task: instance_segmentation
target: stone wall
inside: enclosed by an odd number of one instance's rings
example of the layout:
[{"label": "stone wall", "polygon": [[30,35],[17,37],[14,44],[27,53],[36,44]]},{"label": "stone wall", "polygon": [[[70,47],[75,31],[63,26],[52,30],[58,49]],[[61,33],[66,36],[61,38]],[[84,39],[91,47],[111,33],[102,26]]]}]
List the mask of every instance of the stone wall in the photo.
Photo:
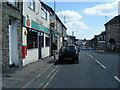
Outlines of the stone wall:
[{"label": "stone wall", "polygon": [[8,2],[3,2],[2,5],[2,63],[3,61],[2,67],[3,71],[5,69],[9,69],[9,29],[8,31],[9,25],[9,21],[10,17],[12,17],[16,19],[17,19],[18,24],[17,28],[18,42],[18,53],[19,65],[23,64],[22,63],[22,50],[21,52],[22,48],[21,46],[22,44],[22,10],[21,12],[22,8],[22,4],[20,1],[19,5],[19,9],[15,7],[11,4],[6,3]]},{"label": "stone wall", "polygon": [[1,70],[2,66],[2,2],[0,0],[0,58],[1,56],[0,61],[0,71],[3,71]]},{"label": "stone wall", "polygon": [[[114,39],[115,41],[115,51],[119,51],[118,45],[116,44],[120,44],[119,40],[120,42],[120,37],[119,33],[120,29],[119,30],[120,27],[116,25],[119,24],[120,24],[120,23],[116,22],[115,22],[111,24],[109,24],[106,26],[106,50],[112,50],[112,49],[111,45],[108,45],[108,44],[110,40],[110,39]],[[109,26],[108,25],[111,27],[107,28]]]}]

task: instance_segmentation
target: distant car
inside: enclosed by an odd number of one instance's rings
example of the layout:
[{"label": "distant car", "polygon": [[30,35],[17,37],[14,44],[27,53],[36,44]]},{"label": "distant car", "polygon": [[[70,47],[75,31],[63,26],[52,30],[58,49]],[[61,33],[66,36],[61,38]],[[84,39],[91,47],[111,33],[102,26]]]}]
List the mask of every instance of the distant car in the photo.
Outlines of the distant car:
[{"label": "distant car", "polygon": [[89,50],[93,50],[93,48],[91,47],[86,48]]},{"label": "distant car", "polygon": [[78,50],[79,53],[80,51],[80,47],[78,46],[76,46]]},{"label": "distant car", "polygon": [[76,47],[76,46],[69,45],[67,46],[62,46],[59,53],[59,57],[58,61],[60,62],[63,61],[67,61],[65,62],[70,61],[71,61],[75,63],[79,63],[79,53],[77,48]]},{"label": "distant car", "polygon": [[84,45],[82,48],[82,50],[86,50],[87,49]]}]

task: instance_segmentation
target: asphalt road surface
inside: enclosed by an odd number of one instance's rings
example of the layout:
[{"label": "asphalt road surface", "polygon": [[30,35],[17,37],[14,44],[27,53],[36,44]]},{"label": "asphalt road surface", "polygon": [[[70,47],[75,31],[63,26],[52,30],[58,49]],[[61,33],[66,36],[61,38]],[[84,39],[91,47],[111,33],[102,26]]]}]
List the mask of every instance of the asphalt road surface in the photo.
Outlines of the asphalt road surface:
[{"label": "asphalt road surface", "polygon": [[53,66],[46,72],[40,77],[36,80],[27,86],[30,88],[118,88],[118,87],[120,84],[120,80],[118,74],[118,54],[116,53],[101,52],[101,53],[96,52],[92,51],[81,51],[79,55],[79,63],[77,64],[72,63],[68,63],[56,64]]}]

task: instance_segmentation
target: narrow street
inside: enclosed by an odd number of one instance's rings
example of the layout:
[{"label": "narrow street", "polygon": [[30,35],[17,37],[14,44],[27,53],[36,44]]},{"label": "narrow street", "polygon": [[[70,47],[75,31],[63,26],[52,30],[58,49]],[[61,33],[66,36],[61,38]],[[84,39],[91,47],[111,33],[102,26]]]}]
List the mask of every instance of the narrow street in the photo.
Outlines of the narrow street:
[{"label": "narrow street", "polygon": [[97,53],[99,52],[89,51],[81,51],[79,56],[79,64],[68,63],[56,64],[54,65],[43,74],[36,80],[27,86],[26,88],[118,88],[118,86],[120,83],[120,81],[118,77],[118,54],[116,53],[110,52],[112,53],[105,52]]},{"label": "narrow street", "polygon": [[0,66],[1,66],[0,71],[1,80],[0,85],[0,90],[11,88],[29,89],[38,88],[42,89],[51,88],[106,88],[111,88],[120,89],[120,70],[119,66],[120,62],[120,6],[120,0],[95,0],[62,0],[64,1],[58,0],[0,0],[0,30],[1,28],[0,37],[0,42],[1,46],[0,55],[1,59]]}]

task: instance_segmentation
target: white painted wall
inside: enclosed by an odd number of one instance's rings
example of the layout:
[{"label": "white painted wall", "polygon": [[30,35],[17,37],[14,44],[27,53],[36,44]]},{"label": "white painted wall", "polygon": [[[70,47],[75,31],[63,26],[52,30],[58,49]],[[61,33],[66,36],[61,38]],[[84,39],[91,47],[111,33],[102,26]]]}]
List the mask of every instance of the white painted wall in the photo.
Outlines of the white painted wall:
[{"label": "white painted wall", "polygon": [[38,61],[38,48],[36,49],[31,49],[27,50],[27,55],[25,59],[23,59],[23,66],[30,63]]},{"label": "white painted wall", "polygon": [[[29,19],[34,21],[45,26],[45,27],[49,28],[49,13],[47,10],[47,20],[42,19],[41,16],[41,2],[40,4],[39,0],[35,0],[35,11],[32,11],[28,6],[28,1],[30,0],[26,0],[26,2],[23,2],[23,16],[27,17],[28,14],[29,18]],[[23,58],[23,65],[24,65],[34,62],[38,61],[38,55],[39,57],[38,53],[38,49],[27,49],[27,54],[25,58],[24,60]],[[50,56],[50,47],[45,47],[45,34],[44,37],[44,46],[41,51],[42,57],[42,58]],[[23,37],[22,35],[23,39],[22,42],[24,43],[21,45],[27,45],[27,38],[25,34],[24,36],[24,29],[25,29],[23,26]],[[37,20],[38,19],[40,20]]]},{"label": "white painted wall", "polygon": [[[43,19],[41,16],[41,4],[39,0],[35,0],[35,12],[31,10],[28,6],[28,1],[30,0],[26,0],[23,4],[23,15],[25,16],[29,15],[30,19],[35,21],[40,24],[41,24],[46,27],[49,28],[50,19],[49,21],[49,18],[50,14],[47,10],[47,20]],[[40,20],[40,22],[36,20],[36,18]]]},{"label": "white painted wall", "polygon": [[40,12],[41,8],[41,5],[39,1],[40,0],[35,0],[35,11],[31,10],[28,6],[28,4],[29,0],[25,0],[25,2],[23,2],[23,15],[25,16],[29,15],[30,19],[31,19],[35,21],[36,21],[36,18],[39,18],[40,20],[41,16]]},{"label": "white painted wall", "polygon": [[42,58],[44,58],[50,56],[50,47],[46,47],[42,48],[41,53],[42,51]]},{"label": "white painted wall", "polygon": [[23,36],[22,41],[22,45],[27,45],[27,35],[24,34],[24,30],[26,30],[25,26],[24,28],[23,26],[22,33],[22,38]]}]

